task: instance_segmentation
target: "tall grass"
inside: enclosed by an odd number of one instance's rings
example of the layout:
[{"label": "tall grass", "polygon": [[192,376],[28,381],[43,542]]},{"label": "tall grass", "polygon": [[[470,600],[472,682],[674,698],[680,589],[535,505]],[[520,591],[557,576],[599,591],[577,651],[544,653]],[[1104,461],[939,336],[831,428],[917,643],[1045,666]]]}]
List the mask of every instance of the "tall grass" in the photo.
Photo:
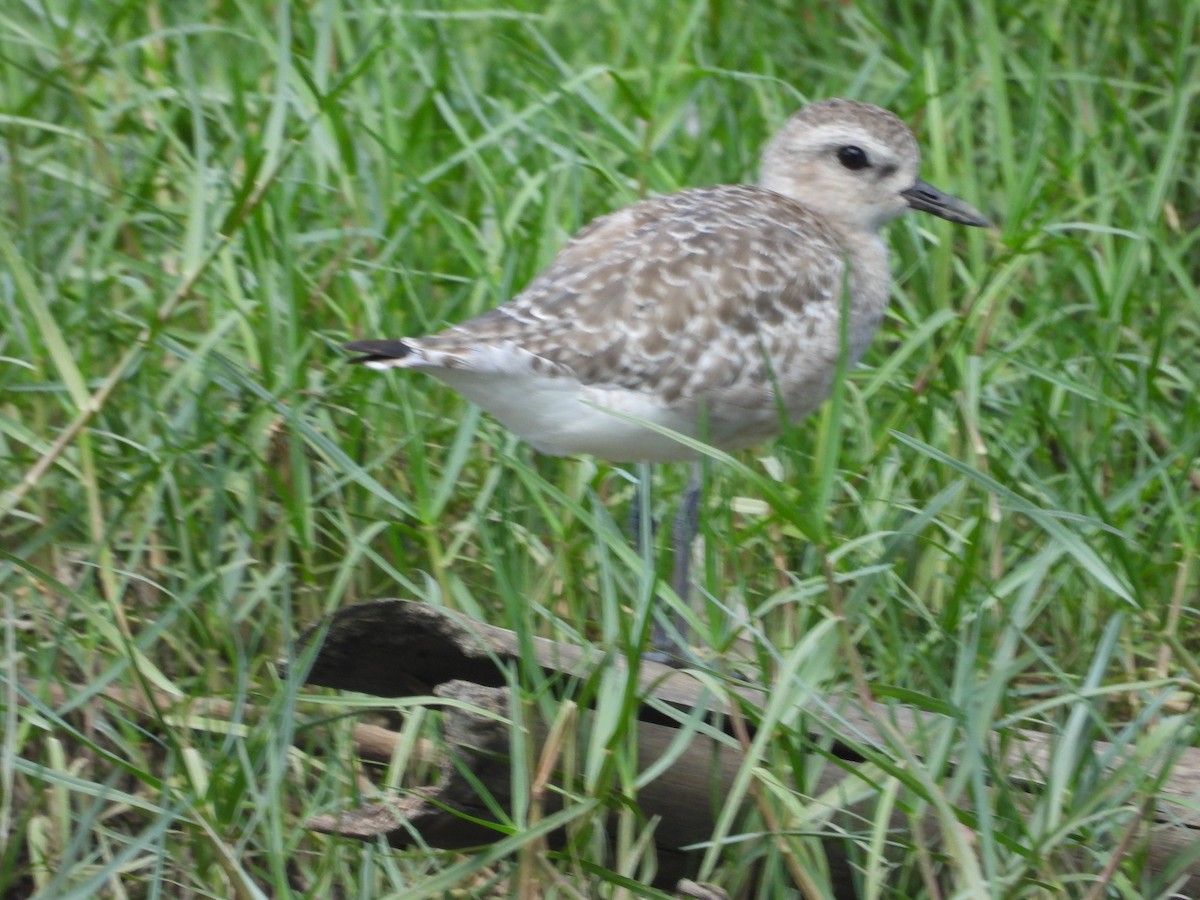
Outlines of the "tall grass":
[{"label": "tall grass", "polygon": [[[913,123],[925,152],[924,176],[984,209],[998,224],[990,233],[912,217],[890,227],[896,284],[885,330],[832,406],[770,446],[708,464],[699,636],[719,652],[748,635],[756,674],[775,685],[738,789],[699,863],[701,876],[759,897],[828,890],[820,835],[839,827],[804,795],[821,757],[799,737],[822,692],[857,681],[881,698],[948,715],[942,732],[893,736],[873,759],[872,810],[848,834],[863,896],[1169,896],[1174,871],[1155,874],[1132,830],[1178,751],[1196,742],[1200,347],[1197,7],[1189,3],[757,4],[705,2],[565,4],[11,3],[0,13],[0,162],[0,584],[4,624],[0,807],[0,893],[15,896],[261,896],[530,890],[537,815],[517,804],[505,842],[484,856],[406,853],[307,834],[304,816],[354,804],[359,790],[344,721],[359,701],[314,694],[272,672],[303,626],[356,599],[400,595],[449,606],[520,631],[638,650],[628,614],[646,580],[620,525],[636,485],[598,461],[542,459],[449,391],[422,377],[381,377],[343,366],[337,344],[350,337],[418,334],[476,314],[515,294],[588,219],[651,193],[754,177],[759,147],[785,116],[811,97],[852,96],[886,105]],[[565,878],[547,894],[616,895],[654,868],[646,822],[612,798],[637,792],[627,737],[636,697],[618,669],[586,688],[595,723],[566,762],[568,849],[544,860]],[[991,732],[1021,726],[1051,736],[1043,790],[1014,789]],[[565,716],[528,671],[512,676],[526,715]],[[918,822],[932,810],[938,834],[890,832],[890,809]],[[663,514],[687,473],[664,468],[655,487]],[[146,714],[102,697],[106,691],[159,700]],[[225,698],[221,717],[167,699]],[[435,717],[409,715],[409,741]],[[1097,759],[1096,738],[1125,756]],[[518,786],[535,761],[517,760]]]}]

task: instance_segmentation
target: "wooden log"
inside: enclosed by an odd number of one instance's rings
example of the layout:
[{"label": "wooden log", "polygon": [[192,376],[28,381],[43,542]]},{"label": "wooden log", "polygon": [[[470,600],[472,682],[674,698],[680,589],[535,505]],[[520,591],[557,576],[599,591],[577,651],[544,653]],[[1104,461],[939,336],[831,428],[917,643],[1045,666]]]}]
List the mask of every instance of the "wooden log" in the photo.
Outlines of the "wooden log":
[{"label": "wooden log", "polygon": [[[503,720],[510,718],[509,689],[485,687],[467,681],[449,681],[436,686],[433,695],[487,711],[481,714],[457,705],[447,707],[444,714],[444,739],[455,755],[441,759],[438,784],[339,814],[312,816],[305,825],[316,831],[370,840],[383,835],[395,848],[407,848],[420,842],[444,849],[462,849],[495,841],[500,835],[478,822],[493,819],[489,806],[479,797],[482,784],[490,801],[508,809],[510,798],[510,730]],[[658,861],[657,887],[673,886],[687,873],[689,854],[683,849],[710,839],[715,824],[713,798],[729,794],[743,760],[742,754],[728,745],[697,734],[681,752],[672,747],[679,735],[675,728],[652,722],[638,722],[636,741],[639,771],[644,771],[670,753],[676,756],[670,766],[640,791],[637,802],[646,815],[658,818],[655,839]],[[831,845],[826,848],[837,897],[853,897],[853,875],[843,848]],[[815,794],[832,789],[847,774],[829,767],[822,773]],[[536,754],[546,745],[549,728],[543,723],[534,723],[529,741]],[[550,815],[562,808],[557,793],[545,794],[544,815]],[[589,717],[585,713],[581,731],[590,727]]]},{"label": "wooden log", "polygon": [[[302,637],[302,645],[324,637],[307,677],[310,684],[391,697],[432,695],[463,700],[494,713],[476,716],[457,708],[446,716],[446,738],[468,764],[474,778],[500,800],[509,797],[508,728],[496,719],[508,715],[508,699],[502,667],[519,657],[521,642],[517,635],[427,604],[398,600],[384,600],[347,607]],[[465,821],[463,815],[491,819],[470,784],[446,760],[439,783],[384,803],[309,820],[315,830],[368,839],[383,835],[397,847],[409,846],[417,835],[431,847],[460,848],[496,840],[495,831]],[[714,826],[713,796],[726,796],[743,759],[729,743],[698,735],[670,767],[640,793],[637,801],[646,815],[662,817],[655,835],[660,858],[682,862],[683,848],[708,839]],[[863,702],[853,696],[835,696],[811,711],[811,727],[835,735],[855,734],[855,745],[835,741],[832,751],[844,764],[826,766],[813,796],[859,780],[854,772],[865,751],[888,749],[879,724],[886,722],[905,735],[947,726],[941,717],[908,708]],[[1200,835],[1200,750],[1185,750],[1159,792],[1162,798],[1144,827],[1150,869],[1160,872],[1196,846]],[[688,673],[641,660],[638,685],[645,697],[685,712],[702,708],[722,717],[735,717],[737,711],[715,701],[702,682]],[[996,744],[1015,783],[1028,790],[1039,790],[1052,750],[1052,736],[1022,731]],[[543,670],[586,678],[601,664],[625,665],[624,659],[536,637],[527,643]],[[637,740],[641,768],[658,761],[679,735],[670,720],[648,703],[640,709]],[[837,841],[825,844],[837,896],[854,897],[847,855]],[[1188,874],[1184,896],[1200,896],[1200,862],[1194,853],[1181,869]],[[761,689],[730,688],[729,693],[757,709],[767,700]],[[842,812],[842,824],[849,826],[855,815],[871,815],[870,800]],[[1111,746],[1098,742],[1093,749],[1099,758],[1110,758]],[[920,827],[925,837],[939,831],[932,817]],[[897,829],[912,825],[908,819],[897,813],[890,824]],[[535,749],[547,739],[544,726],[532,735]]]}]

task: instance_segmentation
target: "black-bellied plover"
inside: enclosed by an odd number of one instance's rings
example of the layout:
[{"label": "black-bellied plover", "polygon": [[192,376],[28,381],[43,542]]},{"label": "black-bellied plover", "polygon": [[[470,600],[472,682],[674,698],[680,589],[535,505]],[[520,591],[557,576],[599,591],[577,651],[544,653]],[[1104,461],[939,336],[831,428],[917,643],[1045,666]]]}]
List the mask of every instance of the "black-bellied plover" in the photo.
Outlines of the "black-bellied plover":
[{"label": "black-bellied plover", "polygon": [[[988,221],[972,207],[918,179],[920,152],[910,129],[893,113],[869,104],[837,98],[811,104],[789,118],[763,151],[760,184],[698,188],[645,200],[597,219],[575,236],[543,272],[509,303],[428,337],[357,341],[346,345],[357,361],[375,369],[402,368],[425,371],[448,384],[542,452],[557,455],[590,454],[614,462],[694,459],[694,451],[667,434],[639,425],[642,420],[726,450],[745,448],[778,434],[784,418],[792,422],[809,414],[830,394],[843,345],[850,365],[859,360],[883,318],[890,285],[888,254],[879,229],[909,208],[967,225],[984,226]],[[694,474],[677,519],[675,587],[684,596],[701,483]],[[664,654],[676,649],[666,630],[656,624],[652,642]],[[849,315],[844,344],[839,325],[843,307]]]}]

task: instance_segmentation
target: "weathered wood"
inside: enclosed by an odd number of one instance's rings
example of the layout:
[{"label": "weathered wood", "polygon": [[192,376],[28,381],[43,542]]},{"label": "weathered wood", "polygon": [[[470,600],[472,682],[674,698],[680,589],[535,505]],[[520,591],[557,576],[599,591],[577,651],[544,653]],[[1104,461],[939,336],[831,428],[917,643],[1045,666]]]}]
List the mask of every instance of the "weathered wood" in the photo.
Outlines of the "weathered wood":
[{"label": "weathered wood", "polygon": [[[419,841],[444,849],[462,849],[496,840],[500,835],[473,820],[490,820],[494,816],[478,795],[482,784],[493,802],[507,809],[510,799],[510,733],[505,721],[510,715],[508,690],[452,680],[433,689],[436,697],[460,701],[468,707],[447,706],[443,719],[444,739],[455,755],[442,758],[437,784],[340,814],[322,814],[305,823],[313,830],[367,839],[383,836],[396,848],[408,848]],[[659,886],[673,885],[684,874],[688,856],[684,848],[710,839],[715,825],[714,797],[726,796],[733,786],[744,757],[730,745],[696,734],[684,750],[671,749],[679,734],[675,728],[652,722],[638,722],[636,741],[639,771],[657,763],[668,753],[677,754],[672,764],[639,792],[638,804],[645,813],[659,819],[654,837],[659,859]],[[843,851],[831,845],[828,854],[837,897],[853,897],[852,874]],[[825,793],[847,776],[844,771],[831,766],[822,773],[814,793]],[[538,754],[547,742],[548,728],[544,723],[533,723],[529,743]],[[546,815],[562,808],[557,795],[552,792],[545,796]],[[586,713],[580,730],[591,726]],[[486,712],[472,712],[470,705]]]},{"label": "weathered wood", "polygon": [[[347,607],[333,616],[326,629],[312,629],[302,641],[325,637],[308,676],[308,683],[383,696],[437,695],[465,700],[507,716],[502,667],[519,656],[521,643],[515,634],[421,603],[387,600]],[[494,831],[464,822],[460,813],[490,819],[471,786],[447,760],[440,783],[382,804],[309,821],[314,829],[365,838],[385,835],[395,846],[408,846],[417,834],[432,847],[461,848],[496,839]],[[669,768],[638,795],[644,813],[662,817],[656,835],[660,853],[673,854],[712,835],[714,797],[729,792],[742,756],[727,744],[698,734]],[[906,734],[947,726],[941,717],[910,709],[862,702],[850,696],[827,697],[826,712],[811,711],[811,728],[839,735],[856,734],[856,745],[835,744],[834,753],[845,760],[844,768],[827,764],[813,795],[856,781],[853,769],[863,750],[887,750],[879,722]],[[1146,829],[1150,867],[1161,872],[1200,840],[1200,750],[1185,750],[1165,783]],[[467,757],[473,776],[499,799],[508,799],[508,728],[491,717],[475,716],[457,709],[446,715],[447,741]],[[688,673],[641,660],[639,667],[639,690],[656,702],[685,711],[704,709],[724,718],[735,714]],[[1007,738],[1002,752],[1014,780],[1033,791],[1039,788],[1052,751],[1052,737],[1023,731]],[[539,667],[584,678],[601,665],[626,665],[622,657],[536,638],[529,642]],[[678,736],[667,717],[646,704],[638,728],[639,762],[643,769],[660,759]],[[850,874],[838,845],[830,843],[831,869],[840,888],[837,896],[850,896]],[[1181,869],[1190,875],[1185,896],[1200,895],[1200,862],[1194,859]],[[767,698],[761,690],[730,688],[729,693],[760,709]],[[870,814],[869,802],[841,813],[847,825],[854,814]],[[546,737],[544,727],[532,737],[535,753]],[[1106,758],[1112,747],[1097,742],[1093,751]],[[921,829],[926,836],[938,832],[932,819]],[[897,813],[891,824],[898,829],[910,823]]]}]

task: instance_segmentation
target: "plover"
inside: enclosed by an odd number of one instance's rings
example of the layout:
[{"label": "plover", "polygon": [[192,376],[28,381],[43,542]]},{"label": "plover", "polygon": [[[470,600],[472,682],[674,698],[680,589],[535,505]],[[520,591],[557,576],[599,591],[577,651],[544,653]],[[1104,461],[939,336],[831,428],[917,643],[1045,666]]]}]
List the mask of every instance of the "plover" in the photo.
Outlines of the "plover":
[{"label": "plover", "polygon": [[[612,462],[657,462],[695,458],[692,450],[672,437],[639,424],[645,421],[729,451],[760,443],[814,410],[830,393],[843,345],[839,324],[843,307],[849,316],[844,347],[850,365],[859,360],[883,318],[890,285],[888,251],[878,231],[888,222],[911,208],[971,227],[989,224],[978,210],[918,179],[920,152],[911,130],[891,112],[866,103],[834,98],[810,104],[792,116],[769,142],[762,156],[760,183],[711,186],[647,199],[597,219],[580,231],[521,293],[496,309],[427,337],[349,342],[355,361],[376,369],[405,368],[430,373],[478,405],[541,452],[557,455],[591,454]],[[676,590],[686,592],[688,548],[695,536],[700,483],[694,474],[675,524]],[[676,649],[663,627],[655,626],[654,648],[668,654]]]}]

